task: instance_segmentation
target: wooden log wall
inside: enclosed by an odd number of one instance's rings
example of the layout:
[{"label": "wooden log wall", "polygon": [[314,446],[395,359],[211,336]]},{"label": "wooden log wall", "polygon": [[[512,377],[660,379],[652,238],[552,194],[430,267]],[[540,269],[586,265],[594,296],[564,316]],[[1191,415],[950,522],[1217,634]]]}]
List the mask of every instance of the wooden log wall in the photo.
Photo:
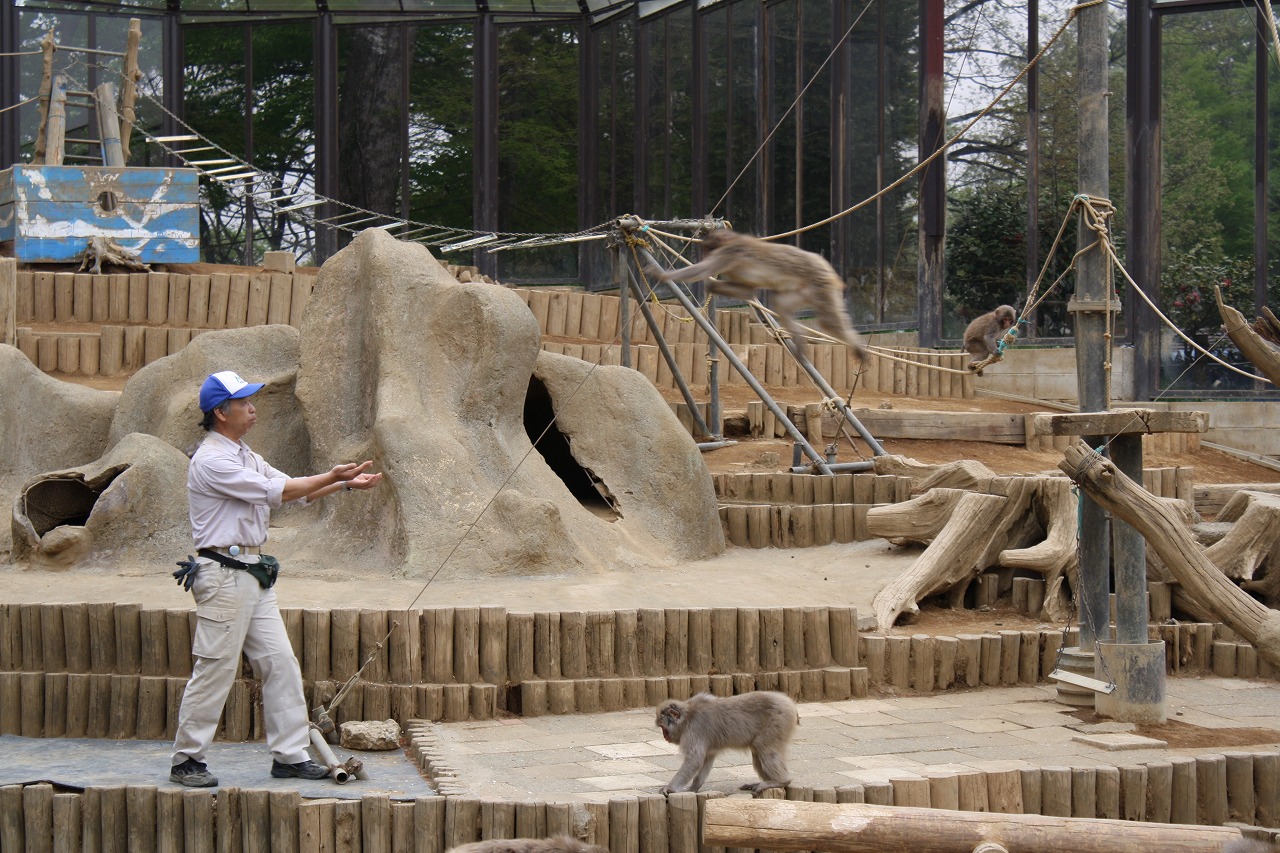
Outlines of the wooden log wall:
[{"label": "wooden log wall", "polygon": [[118,274],[18,271],[14,298],[18,346],[42,371],[89,375],[118,375],[130,373],[158,358],[180,351],[194,335],[207,330],[274,324],[299,325],[315,278],[309,273],[264,269],[240,274],[218,273],[203,275],[160,272]]},{"label": "wooden log wall", "polygon": [[[302,799],[296,791],[272,791],[226,787],[215,790],[172,790],[149,785],[106,786],[64,792],[47,783],[0,786],[0,849],[45,851],[164,850],[176,853],[250,849],[379,853],[389,850],[443,851],[472,841],[568,834],[618,853],[701,853],[722,848],[700,847],[701,819],[707,800],[724,796],[719,792],[617,797],[602,803],[501,802],[470,796],[447,770],[431,763],[430,732],[414,731],[409,750],[424,771],[436,777],[442,795],[397,801],[384,794],[367,794],[355,800]],[[907,773],[884,782],[828,787],[793,786],[764,793],[766,798],[809,802],[882,804],[926,808],[1197,825],[1243,824],[1265,834],[1280,814],[1280,752],[1255,749],[1126,765],[1066,768],[1053,766],[916,776]],[[735,848],[735,853],[755,853],[749,848]]]},{"label": "wooden log wall", "polygon": [[837,504],[881,504],[901,502],[910,499],[911,477],[862,473],[839,473],[829,476],[783,472],[717,472],[712,475],[717,500],[726,504],[787,504],[792,505]]},{"label": "wooden log wall", "polygon": [[[335,719],[460,720],[493,718],[499,710],[538,715],[645,707],[705,690],[724,695],[775,688],[806,702],[856,697],[883,686],[926,693],[956,686],[1038,683],[1054,668],[1063,632],[1049,629],[946,637],[859,634],[855,609],[843,607],[655,609],[578,612],[511,613],[502,608],[444,608],[408,611],[285,609],[282,614],[298,655],[311,707],[328,701],[395,621],[385,659],[356,684],[334,714]],[[191,610],[154,610],[105,603],[0,605],[0,734],[140,738],[170,737],[190,664]],[[1166,641],[1168,670],[1275,678],[1276,673],[1224,625],[1186,623],[1152,625],[1152,637]],[[254,682],[238,680],[224,713],[219,735],[229,740],[253,740],[263,736],[261,713]]]},{"label": "wooden log wall", "polygon": [[[101,274],[20,270],[1,304],[14,315],[16,346],[45,372],[91,375],[126,375],[157,359],[178,352],[201,331],[281,323],[299,326],[316,276],[281,263],[275,268],[233,273],[187,274],[166,272]],[[584,291],[516,288],[540,324],[545,349],[602,364],[620,364],[619,337],[619,298]],[[812,346],[813,362],[837,390],[859,386],[867,390],[922,396],[972,398],[973,379],[928,370],[929,364],[963,368],[967,355],[914,348],[906,357],[916,365],[870,357],[860,369],[846,346],[823,344]],[[719,311],[716,317],[721,331],[750,370],[767,385],[810,386],[810,382],[772,337],[744,311]],[[682,373],[693,387],[708,382],[707,338],[681,305],[663,305],[656,313]],[[631,364],[659,388],[675,387],[670,371],[639,311],[633,313]],[[725,363],[721,377],[726,384],[745,384],[745,378]],[[479,280],[465,269],[445,266],[461,279]]]},{"label": "wooden log wall", "polygon": [[[719,472],[712,475],[726,541],[737,547],[805,547],[874,539],[867,526],[867,512],[873,506],[910,500],[911,478],[867,473],[823,476],[785,472]],[[1194,500],[1190,468],[1161,468],[1144,471],[1146,486],[1154,495]]]}]

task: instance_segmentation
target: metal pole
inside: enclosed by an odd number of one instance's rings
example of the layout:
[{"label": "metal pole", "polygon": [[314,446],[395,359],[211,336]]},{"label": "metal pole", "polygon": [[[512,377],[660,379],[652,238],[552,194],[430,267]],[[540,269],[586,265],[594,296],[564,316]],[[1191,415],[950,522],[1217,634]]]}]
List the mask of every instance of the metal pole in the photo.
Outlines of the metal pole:
[{"label": "metal pole", "polygon": [[[708,362],[708,372],[709,408],[708,417],[714,428],[714,437],[722,437],[722,419],[718,371],[719,359],[715,356],[716,348],[709,343],[707,352]],[[712,293],[708,299],[708,315],[713,326],[717,325],[716,314],[716,296]]]},{"label": "metal pole", "polygon": [[[1081,194],[1104,199],[1109,197],[1108,130],[1107,6],[1105,1],[1083,9],[1078,17],[1079,189]],[[1109,408],[1108,389],[1105,372],[1110,348],[1106,336],[1106,312],[1112,308],[1107,273],[1109,260],[1099,246],[1080,255],[1074,296],[1077,375],[1081,411],[1104,411]],[[1083,499],[1080,536],[1080,651],[1094,653],[1096,642],[1110,639],[1109,608],[1109,521],[1107,513],[1086,495]],[[1082,250],[1096,241],[1097,237],[1086,225],[1086,216],[1081,213],[1077,245]],[[1085,440],[1095,447],[1103,443],[1104,437],[1086,435]]]},{"label": "metal pole", "polygon": [[631,350],[631,326],[629,289],[624,283],[622,277],[623,260],[620,246],[615,246],[613,250],[614,280],[618,286],[620,303],[619,310],[619,319],[621,338],[621,365],[625,367],[632,367]]},{"label": "metal pole", "polygon": [[[759,397],[764,404],[783,424],[794,441],[802,446],[805,453],[814,463],[822,474],[831,474],[825,459],[808,441],[799,431],[765,389],[733,351],[717,330],[698,309],[679,283],[671,281],[670,285],[673,293],[690,314]],[[638,247],[638,251],[647,263],[658,266],[655,260],[645,247]]]},{"label": "metal pole", "polygon": [[[861,462],[838,463],[832,463],[828,466],[833,473],[859,472],[870,471],[874,471],[874,462],[870,461],[859,461]],[[811,473],[811,468],[808,466],[792,466],[790,472],[800,474]]]},{"label": "metal pole", "polygon": [[[795,360],[809,376],[825,397],[835,401],[842,416],[858,433],[871,449],[874,455],[880,456],[888,454],[883,447],[856,417],[841,397],[813,365],[806,356],[799,351],[794,341],[790,337],[777,335]],[[767,313],[756,309],[757,316],[763,324],[769,327],[777,334],[779,330],[776,320]]]},{"label": "metal pole", "polygon": [[640,286],[629,263],[627,267],[628,279],[637,299],[637,303],[661,353],[671,369],[676,384],[688,407],[699,437],[714,437],[701,415],[698,406],[659,327],[650,308],[644,298]]},{"label": "metal pole", "polygon": [[[1116,642],[1120,644],[1144,644],[1148,639],[1149,606],[1147,598],[1145,540],[1140,533],[1127,523],[1118,518],[1112,520],[1112,534],[1116,597]],[[1141,484],[1143,473],[1142,434],[1119,434],[1111,441],[1110,454],[1113,462],[1122,473]]]}]

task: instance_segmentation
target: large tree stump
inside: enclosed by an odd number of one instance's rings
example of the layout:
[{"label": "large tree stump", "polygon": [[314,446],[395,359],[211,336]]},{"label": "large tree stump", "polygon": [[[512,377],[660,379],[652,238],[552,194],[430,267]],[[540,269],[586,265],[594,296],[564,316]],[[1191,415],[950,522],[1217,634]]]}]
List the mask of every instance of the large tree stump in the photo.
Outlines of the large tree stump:
[{"label": "large tree stump", "polygon": [[1230,530],[1220,540],[1205,551],[1206,556],[1228,577],[1238,580],[1252,580],[1257,569],[1275,555],[1280,541],[1280,496],[1252,491],[1240,491],[1231,499],[1218,516],[1218,521],[1232,523]]},{"label": "large tree stump", "polygon": [[1280,350],[1263,338],[1245,319],[1242,313],[1223,303],[1220,287],[1215,286],[1215,299],[1224,322],[1223,327],[1228,336],[1244,356],[1264,374],[1274,386],[1280,387]]},{"label": "large tree stump", "polygon": [[1039,478],[1033,503],[1033,508],[1045,531],[1044,539],[1030,547],[1003,550],[996,560],[1003,567],[1041,572],[1045,577],[1046,591],[1038,618],[1053,622],[1067,622],[1072,615],[1069,589],[1075,585],[1078,568],[1077,542],[1079,530],[1078,501],[1073,495],[1070,479],[1056,477]]},{"label": "large tree stump", "polygon": [[953,588],[970,580],[985,567],[978,564],[993,538],[999,534],[997,522],[1010,499],[1000,496],[964,492],[947,523],[913,565],[878,592],[873,600],[873,609],[880,631],[887,631],[903,612],[918,613],[918,600]]},{"label": "large tree stump", "polygon": [[1280,667],[1280,614],[1267,608],[1238,587],[1209,559],[1173,508],[1155,498],[1123,474],[1108,460],[1098,454],[1081,441],[1066,450],[1060,468],[1080,484],[1097,503],[1128,523],[1141,533],[1188,595],[1256,648],[1260,656],[1276,667]]}]

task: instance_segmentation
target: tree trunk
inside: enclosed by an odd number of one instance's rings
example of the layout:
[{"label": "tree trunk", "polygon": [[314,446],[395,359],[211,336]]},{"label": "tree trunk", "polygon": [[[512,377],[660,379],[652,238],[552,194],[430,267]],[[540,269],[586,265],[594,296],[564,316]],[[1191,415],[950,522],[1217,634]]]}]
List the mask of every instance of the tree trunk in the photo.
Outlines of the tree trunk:
[{"label": "tree trunk", "polygon": [[1059,467],[1081,485],[1096,502],[1137,529],[1160,557],[1181,586],[1182,591],[1252,644],[1263,659],[1280,668],[1280,615],[1255,600],[1239,588],[1218,569],[1204,552],[1173,508],[1157,499],[1120,472],[1110,461],[1097,454],[1082,441],[1066,449]]},{"label": "tree trunk", "polygon": [[[343,47],[346,58],[339,109],[339,145],[341,164],[339,183],[340,200],[378,213],[397,214],[402,166],[401,108],[404,61],[401,52],[401,28],[397,26],[357,27],[343,30]],[[410,43],[416,30],[410,27]]]}]

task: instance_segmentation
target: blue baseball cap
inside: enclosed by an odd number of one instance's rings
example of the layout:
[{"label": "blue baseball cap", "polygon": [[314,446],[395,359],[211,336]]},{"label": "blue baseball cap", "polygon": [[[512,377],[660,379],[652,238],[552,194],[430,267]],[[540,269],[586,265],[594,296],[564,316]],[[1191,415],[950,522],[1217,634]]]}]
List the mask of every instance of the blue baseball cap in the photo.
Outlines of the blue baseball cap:
[{"label": "blue baseball cap", "polygon": [[228,400],[244,398],[252,395],[264,387],[264,383],[248,383],[236,373],[232,371],[222,371],[209,375],[202,385],[199,396],[199,405],[202,412],[209,412]]}]

